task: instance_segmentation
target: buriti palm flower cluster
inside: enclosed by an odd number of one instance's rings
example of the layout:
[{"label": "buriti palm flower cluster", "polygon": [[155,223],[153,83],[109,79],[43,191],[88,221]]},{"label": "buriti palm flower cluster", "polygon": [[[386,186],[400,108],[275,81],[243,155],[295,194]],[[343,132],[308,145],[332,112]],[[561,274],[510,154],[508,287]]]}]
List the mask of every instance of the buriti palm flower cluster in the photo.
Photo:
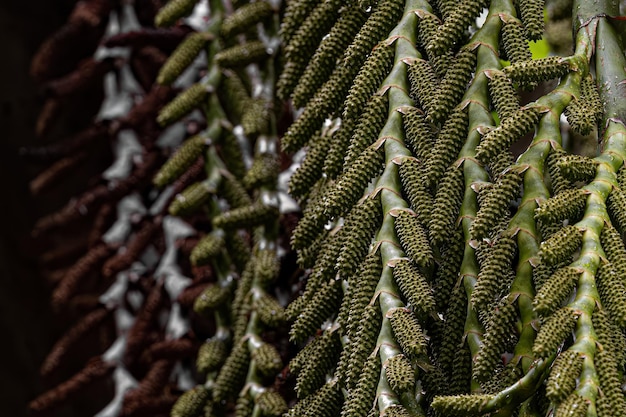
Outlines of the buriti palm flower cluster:
[{"label": "buriti palm flower cluster", "polygon": [[[289,366],[297,376],[297,401],[287,416],[542,416],[626,416],[626,403],[622,389],[626,342],[624,336],[626,301],[623,188],[626,176],[626,58],[614,17],[619,16],[617,1],[576,1],[571,5],[575,51],[569,56],[532,59],[528,43],[542,38],[544,2],[535,0],[463,0],[459,1],[389,0],[351,2],[296,0],[288,3],[282,25],[285,66],[278,83],[278,94],[305,108],[281,140],[286,152],[307,148],[305,159],[290,181],[291,192],[300,202],[304,212],[291,240],[302,266],[308,268],[306,290],[285,311],[292,323],[290,339],[304,347]],[[567,154],[562,131],[598,132],[599,146],[594,158]],[[517,91],[538,89],[540,97],[522,106]]]}]

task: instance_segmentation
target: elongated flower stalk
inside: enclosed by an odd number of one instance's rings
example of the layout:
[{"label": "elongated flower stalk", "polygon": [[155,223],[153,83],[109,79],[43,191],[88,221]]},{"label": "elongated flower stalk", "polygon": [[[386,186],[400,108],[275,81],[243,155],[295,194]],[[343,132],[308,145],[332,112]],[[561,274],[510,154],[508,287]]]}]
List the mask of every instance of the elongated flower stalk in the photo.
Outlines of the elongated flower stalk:
[{"label": "elongated flower stalk", "polygon": [[[302,113],[283,138],[283,148],[291,152],[308,145],[306,160],[293,178],[292,189],[302,190],[301,178],[314,185],[310,193],[297,192],[306,208],[292,239],[293,246],[304,253],[312,243],[321,248],[315,258],[306,251],[309,280],[303,296],[288,307],[294,341],[301,343],[317,332],[323,332],[301,350],[306,352],[325,338],[338,335],[342,343],[335,365],[325,364],[326,382],[299,394],[299,401],[289,412],[290,416],[379,415],[555,415],[622,414],[625,398],[618,391],[624,361],[615,346],[622,346],[623,290],[616,278],[625,253],[619,225],[623,214],[617,174],[624,161],[624,53],[608,16],[618,12],[607,3],[574,2],[575,48],[573,56],[530,59],[527,40],[541,38],[543,2],[498,0],[489,2],[463,1],[451,7],[415,0],[400,4],[391,0],[377,2],[366,10],[368,18],[325,83],[318,83]],[[563,150],[561,115],[566,114],[573,129],[587,133],[599,122],[600,152],[594,159],[572,156]],[[556,88],[521,106],[515,88],[531,89],[554,79]],[[387,121],[377,120],[368,111],[381,103],[380,96],[387,97]],[[353,126],[365,115],[371,122],[367,138]],[[293,27],[297,9],[308,2],[294,2],[292,13],[285,16],[284,27]],[[526,135],[533,138],[514,162],[510,149],[525,148],[520,142]],[[287,69],[280,78],[292,86],[298,75]],[[299,385],[307,383],[298,355]],[[329,158],[324,166],[312,160],[328,152]],[[473,20],[486,10],[486,19],[477,27]],[[449,298],[441,303],[437,292],[446,289]],[[335,121],[332,130],[322,125],[327,118]],[[324,288],[338,288],[328,300]],[[299,59],[292,48],[289,62]],[[511,64],[499,60],[505,53]],[[412,369],[412,384],[405,380]],[[578,110],[583,102],[590,111]],[[433,32],[433,20],[441,26]],[[362,225],[355,235],[354,224]]]}]

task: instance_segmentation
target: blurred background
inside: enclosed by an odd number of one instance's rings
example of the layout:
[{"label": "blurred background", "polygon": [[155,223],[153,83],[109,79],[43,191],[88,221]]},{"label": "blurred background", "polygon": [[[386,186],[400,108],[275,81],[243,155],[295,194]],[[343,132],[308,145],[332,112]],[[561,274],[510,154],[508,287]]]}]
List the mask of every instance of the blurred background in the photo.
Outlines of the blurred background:
[{"label": "blurred background", "polygon": [[[42,143],[36,138],[34,127],[43,102],[42,96],[29,74],[30,60],[42,41],[65,21],[75,1],[67,0],[33,0],[29,1],[1,0],[0,5],[0,43],[3,53],[3,63],[0,68],[0,172],[2,195],[0,202],[0,402],[3,406],[2,415],[19,417],[26,415],[26,404],[43,390],[38,374],[39,366],[60,330],[55,325],[48,301],[49,291],[44,281],[37,271],[37,242],[30,238],[30,229],[38,216],[59,206],[66,197],[57,200],[48,198],[33,199],[28,190],[28,183],[39,170],[19,157],[19,148]],[[58,134],[63,134],[60,126]]]}]

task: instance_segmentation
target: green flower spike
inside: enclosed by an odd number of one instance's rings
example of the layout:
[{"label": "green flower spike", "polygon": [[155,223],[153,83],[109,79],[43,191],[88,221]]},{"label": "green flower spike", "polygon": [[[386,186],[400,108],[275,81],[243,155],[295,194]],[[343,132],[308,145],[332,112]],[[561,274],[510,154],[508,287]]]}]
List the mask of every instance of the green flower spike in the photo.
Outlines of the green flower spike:
[{"label": "green flower spike", "polygon": [[243,387],[250,360],[250,354],[247,340],[243,340],[235,345],[231,351],[230,354],[218,374],[213,387],[213,401],[218,402],[223,401],[230,398],[234,398],[242,387]]},{"label": "green flower spike", "polygon": [[322,170],[326,156],[327,149],[326,147],[328,138],[321,135],[317,135],[310,141],[304,161],[300,165],[290,178],[289,185],[289,194],[298,199],[306,199],[315,183],[319,180],[322,175]]},{"label": "green flower spike", "polygon": [[579,249],[582,243],[582,233],[576,226],[566,226],[564,227],[541,244],[541,250],[539,255],[542,262],[548,265],[555,265],[569,258],[573,253]]},{"label": "green flower spike", "polygon": [[304,398],[312,394],[324,385],[326,381],[326,375],[332,373],[332,369],[336,365],[341,349],[341,344],[338,333],[327,331],[321,336],[316,338],[300,351],[296,357],[290,362],[289,367],[291,372],[297,375],[295,390],[298,398]]},{"label": "green flower spike", "polygon": [[611,263],[607,263],[600,266],[596,277],[599,294],[604,306],[609,313],[614,323],[621,328],[626,328],[626,287],[623,276],[619,275]]},{"label": "green flower spike", "polygon": [[247,193],[242,183],[229,173],[223,173],[218,189],[220,195],[228,204],[229,208],[236,209],[252,205],[252,201],[250,197]]},{"label": "green flower spike", "polygon": [[585,208],[587,196],[586,192],[581,189],[566,190],[561,193],[556,195],[542,203],[537,209],[535,215],[537,219],[545,224],[558,223],[568,219],[570,223],[574,223],[582,217]]},{"label": "green flower spike", "polygon": [[261,376],[268,377],[274,377],[283,367],[282,359],[279,352],[272,344],[261,342],[260,346],[256,347],[252,352],[251,356],[254,361]]},{"label": "green flower spike", "polygon": [[502,41],[507,58],[512,63],[528,61],[532,59],[532,55],[527,40],[525,39],[523,27],[520,22],[515,19],[507,19],[504,23],[502,29]]},{"label": "green flower spike", "polygon": [[397,308],[389,311],[389,318],[393,332],[405,355],[412,361],[418,361],[426,355],[426,350],[427,342],[421,326],[411,311],[404,308]]},{"label": "green flower spike", "polygon": [[381,83],[390,71],[393,64],[394,52],[393,45],[389,45],[386,41],[382,41],[375,46],[363,65],[353,82],[345,101],[344,105],[343,118],[347,119],[351,118],[356,119],[360,116],[368,100],[378,89]]},{"label": "green flower spike", "polygon": [[210,317],[214,310],[225,304],[228,300],[231,294],[230,289],[217,284],[210,284],[201,294],[200,296],[196,298],[193,308],[195,313],[203,316]]},{"label": "green flower spike", "polygon": [[379,377],[381,370],[381,360],[377,351],[368,357],[359,373],[358,381],[352,390],[350,391],[341,411],[341,417],[357,417],[365,415],[369,410],[376,397],[376,390]]},{"label": "green flower spike", "polygon": [[587,416],[587,412],[589,405],[585,399],[577,393],[573,392],[558,406],[554,415],[556,417],[583,417]]},{"label": "green flower spike", "polygon": [[581,92],[580,99],[573,100],[567,107],[564,112],[572,129],[582,135],[589,135],[598,124],[602,117],[602,106],[595,83],[590,74],[581,83]]},{"label": "green flower spike", "polygon": [[[361,115],[357,124],[352,134],[345,158],[343,156],[344,152],[340,152],[343,160],[343,170],[345,170],[371,145],[378,139],[378,134],[386,122],[388,105],[388,94],[379,95],[375,93],[370,99]],[[330,154],[324,167],[324,171],[329,177],[333,177],[335,169],[330,167],[330,161],[331,157]]]},{"label": "green flower spike", "polygon": [[563,307],[550,316],[541,327],[534,344],[533,349],[533,353],[538,357],[543,358],[547,358],[555,353],[557,349],[572,332],[581,313],[569,307]]},{"label": "green flower spike", "polygon": [[164,127],[169,125],[179,120],[206,102],[209,95],[210,86],[209,87],[203,83],[198,83],[193,85],[179,95],[161,110],[157,118],[157,122]]},{"label": "green flower spike", "polygon": [[309,303],[298,316],[292,326],[290,332],[290,340],[298,342],[302,342],[310,335],[316,331],[327,318],[333,316],[340,304],[342,291],[340,281],[334,280],[322,286],[319,291],[313,295]]},{"label": "green flower spike", "polygon": [[456,228],[452,232],[451,236],[441,250],[441,262],[436,272],[434,288],[434,294],[439,311],[445,311],[454,287],[457,283],[458,275],[457,271],[460,268],[464,253],[465,246],[465,242],[460,228]]},{"label": "green flower spike", "polygon": [[415,377],[415,371],[406,357],[401,353],[390,358],[383,366],[385,370],[386,377],[392,390],[399,395],[403,393],[408,392],[414,389]]},{"label": "green flower spike", "polygon": [[613,189],[610,194],[607,201],[607,209],[609,214],[611,218],[614,222],[615,227],[622,232],[626,230],[626,193],[620,188],[616,189]]},{"label": "green flower spike", "polygon": [[268,49],[264,42],[260,41],[248,41],[248,42],[225,49],[219,52],[215,56],[215,60],[216,64],[223,68],[239,68],[247,66],[249,64],[261,61],[269,56]]},{"label": "green flower spike", "polygon": [[287,45],[305,20],[319,3],[319,0],[296,0],[288,3],[285,12],[280,29],[280,36],[284,43]]},{"label": "green flower spike", "polygon": [[435,313],[435,302],[432,291],[425,278],[413,264],[408,259],[401,259],[394,265],[393,272],[393,276],[399,287],[401,292],[406,298],[420,319],[425,320],[427,316]]},{"label": "green flower spike", "polygon": [[355,272],[365,257],[375,232],[379,227],[382,222],[382,216],[380,200],[377,196],[371,196],[362,203],[354,208],[348,216],[346,217],[342,232],[344,239],[337,262],[337,269],[343,277],[349,277]]},{"label": "green flower spike", "polygon": [[235,417],[249,417],[253,414],[254,410],[254,400],[248,394],[244,394],[239,396],[236,403],[235,408]]},{"label": "green flower spike", "polygon": [[373,250],[365,258],[356,274],[348,279],[350,295],[350,302],[348,318],[345,324],[346,334],[351,341],[356,335],[361,318],[367,306],[374,295],[378,281],[382,272],[382,267],[380,253],[378,250]]},{"label": "green flower spike", "polygon": [[468,115],[467,110],[461,107],[457,107],[452,112],[444,124],[435,142],[428,160],[426,162],[427,178],[431,186],[437,183],[443,175],[446,169],[457,157],[463,145],[467,135],[468,123]]},{"label": "green flower spike", "polygon": [[626,249],[619,232],[614,227],[609,224],[605,224],[600,235],[602,247],[608,259],[612,264],[615,269],[620,276],[625,276],[624,272],[626,272]]},{"label": "green flower spike", "polygon": [[595,177],[597,164],[593,159],[578,155],[564,155],[557,161],[557,165],[562,175],[570,181],[578,181],[589,182]]},{"label": "green flower spike", "polygon": [[403,124],[406,136],[405,140],[407,147],[411,150],[418,160],[422,161],[426,161],[428,158],[435,141],[434,135],[425,115],[416,107],[411,107],[403,110]]},{"label": "green flower spike", "polygon": [[293,62],[299,67],[298,71],[298,79],[307,65],[307,61],[311,58],[323,37],[333,26],[338,16],[338,12],[342,4],[336,0],[326,0],[317,3],[315,7],[297,29],[289,40],[285,47],[285,58],[289,61]]},{"label": "green flower spike", "polygon": [[439,83],[433,69],[430,65],[429,62],[421,59],[416,59],[411,65],[408,70],[408,77],[410,85],[411,98],[429,115],[433,110],[435,103],[437,87]]},{"label": "green flower spike", "polygon": [[285,323],[285,315],[283,307],[280,305],[276,299],[266,294],[264,294],[255,299],[255,307],[260,321],[268,326],[272,328],[276,328]]},{"label": "green flower spike", "polygon": [[183,394],[174,405],[171,411],[171,417],[200,417],[205,407],[210,399],[210,391],[206,388],[202,386],[196,386],[195,388]]},{"label": "green flower spike", "polygon": [[222,366],[228,356],[228,345],[223,339],[213,338],[203,343],[199,350],[196,361],[196,368],[200,373],[205,374],[216,371]]},{"label": "green flower spike", "polygon": [[161,69],[157,77],[157,82],[162,85],[170,85],[189,67],[211,39],[212,35],[203,32],[189,34],[170,56]]},{"label": "green flower spike", "polygon": [[510,285],[510,277],[502,273],[511,270],[512,262],[515,256],[517,243],[515,239],[506,231],[499,234],[492,246],[488,252],[479,273],[471,298],[472,305],[478,310],[484,310],[495,301],[500,291],[501,291]]},{"label": "green flower spike", "polygon": [[303,74],[307,66],[307,62],[310,60],[323,37],[333,26],[338,16],[338,11],[342,5],[338,0],[326,0],[318,3],[290,38],[285,48],[285,57],[288,63],[286,69],[281,76],[278,86],[281,97],[286,97],[292,93],[298,81]]},{"label": "green flower spike", "polygon": [[339,367],[345,366],[345,378],[347,387],[351,389],[355,387],[359,378],[363,364],[370,355],[376,344],[376,336],[379,332],[381,327],[382,319],[379,304],[374,304],[366,306],[360,318],[358,328],[353,339],[350,340],[350,346],[346,353],[350,355],[342,360],[347,361],[344,365],[340,362]]},{"label": "green flower spike", "polygon": [[198,0],[169,0],[159,11],[155,19],[155,26],[160,27],[165,27],[172,26],[178,20],[191,14]]},{"label": "green flower spike", "polygon": [[378,147],[374,144],[366,149],[359,157],[337,180],[335,184],[330,186],[327,199],[324,202],[324,211],[327,218],[333,218],[345,214],[346,209],[354,205],[360,198],[371,179],[380,173],[383,169],[384,155],[383,146]]},{"label": "green flower spike", "polygon": [[435,397],[435,398],[430,406],[443,415],[456,416],[479,416],[483,414],[483,409],[486,404],[493,399],[493,395],[461,395],[457,396]]},{"label": "green flower spike", "polygon": [[578,379],[582,370],[584,357],[579,352],[572,350],[567,350],[559,355],[555,361],[551,370],[550,375],[547,381],[546,390],[546,395],[550,401],[557,403],[561,403],[573,392],[576,387]]},{"label": "green flower spike", "polygon": [[563,77],[570,71],[570,66],[567,60],[561,57],[548,57],[542,59],[519,62],[504,68],[503,71],[513,82],[523,86],[531,86],[535,83]]},{"label": "green flower spike", "polygon": [[512,200],[516,199],[520,191],[520,186],[522,182],[522,178],[519,173],[514,170],[508,170],[501,175],[495,185],[487,190],[478,212],[470,230],[472,238],[479,240],[488,236],[497,224],[507,213]]},{"label": "green flower spike", "polygon": [[268,189],[274,186],[277,180],[280,168],[279,165],[278,157],[272,153],[266,153],[256,156],[252,165],[242,180],[242,183],[246,189],[250,190],[264,187]]},{"label": "green flower spike", "polygon": [[483,338],[483,343],[474,361],[473,373],[473,377],[479,381],[486,381],[491,375],[493,371],[502,360],[501,355],[505,352],[507,343],[510,337],[512,328],[517,320],[517,313],[515,305],[505,301],[500,303],[490,320],[485,334]]},{"label": "green flower spike", "polygon": [[551,315],[557,310],[570,294],[575,287],[580,272],[573,268],[569,267],[565,267],[557,270],[541,287],[533,301],[534,310],[540,315],[546,317]]},{"label": "green flower spike", "polygon": [[530,40],[536,41],[542,39],[544,28],[544,22],[543,13],[545,2],[545,0],[519,0],[519,9],[521,13],[521,19],[525,27],[526,37]]},{"label": "green flower spike", "polygon": [[[337,61],[343,54],[352,41],[367,17],[363,9],[354,4],[348,4],[341,9],[339,18],[328,34],[322,40],[317,50],[308,63],[293,92],[293,103],[296,108],[304,107],[315,93],[329,78]],[[286,74],[278,81],[279,97],[285,97],[286,92],[283,86],[287,81],[283,84],[282,79],[287,78]]]},{"label": "green flower spike", "polygon": [[440,28],[435,37],[428,45],[427,49],[432,51],[438,55],[451,48],[455,42],[460,41],[464,34],[467,27],[471,25],[486,6],[487,2],[483,0],[463,0],[452,9],[448,17]]},{"label": "green flower spike", "polygon": [[540,114],[539,110],[534,107],[525,107],[520,109],[508,118],[504,119],[499,126],[494,129],[489,131],[483,138],[476,150],[476,158],[481,162],[485,164],[491,161],[497,155],[510,147],[513,143],[531,130],[538,123]]},{"label": "green flower spike", "polygon": [[519,97],[510,79],[501,71],[491,71],[488,73],[489,79],[489,86],[490,96],[496,111],[501,120],[503,120],[512,116],[519,110]]},{"label": "green flower spike", "polygon": [[272,16],[273,12],[271,5],[265,1],[258,1],[246,4],[240,7],[232,14],[224,19],[220,29],[221,34],[225,39],[246,31],[252,26],[267,19]]},{"label": "green flower spike", "polygon": [[[424,12],[420,20],[418,28],[418,38],[420,47],[425,50],[429,63],[431,64],[439,78],[443,78],[453,60],[454,52],[453,50],[448,50],[444,51],[439,54],[427,48],[427,47],[437,34],[441,22],[439,18],[431,13]],[[436,79],[433,86],[437,85]],[[443,18],[446,19],[445,13]],[[414,85],[412,81],[410,85]]]},{"label": "green flower spike", "polygon": [[265,417],[280,417],[287,411],[288,407],[285,401],[281,395],[277,392],[273,390],[265,390],[257,396],[255,401],[260,411],[260,414]]},{"label": "green flower spike", "polygon": [[475,52],[468,48],[464,48],[455,56],[453,61],[437,89],[436,95],[432,99],[432,109],[427,111],[430,118],[436,123],[440,123],[448,117],[449,113],[462,98],[467,88],[467,85],[476,66],[476,57]]},{"label": "green flower spike", "polygon": [[249,206],[237,208],[223,213],[217,216],[213,220],[214,227],[219,228],[228,229],[247,228],[261,225],[272,219],[276,218],[277,212],[277,208],[259,201]]},{"label": "green flower spike", "polygon": [[450,242],[456,228],[456,225],[463,199],[465,185],[462,167],[457,167],[454,163],[446,171],[440,183],[434,200],[433,207],[429,224],[429,235],[431,242],[434,246],[440,246],[441,244]]},{"label": "green flower spike", "polygon": [[168,208],[169,214],[176,216],[186,216],[198,210],[207,203],[216,192],[212,184],[205,181],[202,181],[191,185],[177,195]]},{"label": "green flower spike", "polygon": [[427,270],[433,265],[433,254],[429,244],[427,233],[419,222],[418,218],[408,211],[404,210],[399,212],[394,222],[397,235],[401,243],[402,247],[412,261],[421,269]]},{"label": "green flower spike", "polygon": [[425,168],[422,162],[412,158],[402,160],[399,170],[399,174],[403,189],[412,208],[416,213],[421,223],[425,225],[429,223],[432,213],[437,213],[438,211],[432,208],[433,200],[427,185],[423,180],[422,174]]},{"label": "green flower spike", "polygon": [[212,233],[203,237],[194,248],[190,256],[191,263],[196,266],[208,264],[211,260],[220,254],[225,244],[225,239],[221,233]]},{"label": "green flower spike", "polygon": [[568,189],[572,188],[571,182],[565,178],[559,166],[559,162],[567,153],[561,149],[551,151],[547,159],[548,171],[553,192],[555,195],[560,193]]},{"label": "green flower spike", "polygon": [[203,135],[198,135],[186,140],[181,146],[168,160],[162,167],[154,178],[153,183],[158,187],[163,187],[172,183],[188,170],[201,155],[206,147],[212,142]]}]

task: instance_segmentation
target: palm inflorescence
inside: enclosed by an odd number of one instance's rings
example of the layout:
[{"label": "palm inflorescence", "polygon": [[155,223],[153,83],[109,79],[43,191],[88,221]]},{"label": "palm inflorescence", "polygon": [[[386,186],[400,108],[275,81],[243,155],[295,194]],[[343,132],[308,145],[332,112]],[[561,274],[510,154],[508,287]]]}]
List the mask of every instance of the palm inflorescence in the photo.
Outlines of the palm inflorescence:
[{"label": "palm inflorescence", "polygon": [[[222,416],[354,417],[371,416],[626,416],[626,402],[622,389],[626,350],[626,249],[622,235],[626,230],[626,68],[617,1],[554,1],[547,4],[547,43],[562,54],[533,59],[529,46],[544,37],[544,2],[536,0],[359,0],[292,0],[283,5],[266,2],[209,2],[205,23],[185,32],[155,77],[156,91],[181,90],[155,117],[162,128],[196,117],[205,130],[186,139],[153,176],[153,193],[144,193],[143,203],[173,195],[168,210],[149,209],[154,234],[165,233],[167,265],[141,271],[156,281],[151,291],[169,299],[160,306],[172,316],[186,309],[170,281],[185,288],[196,315],[209,322],[212,334],[197,347],[196,386],[178,398],[171,411],[172,417]],[[179,19],[198,11],[203,2],[172,0],[156,15],[156,24],[177,35]],[[303,213],[286,243],[283,223],[289,204],[282,187],[289,176],[288,191]],[[171,278],[181,274],[176,262],[210,270],[209,282],[192,283]],[[295,249],[304,285],[276,283],[286,273],[288,250]],[[127,353],[126,358],[101,359],[109,366],[141,374],[134,362],[151,360]],[[176,237],[186,239],[188,260],[177,261],[170,246]],[[285,102],[302,109],[283,133]],[[575,142],[592,136],[592,150],[583,155],[572,152]],[[573,33],[569,46],[553,30],[564,22]],[[118,247],[102,238],[100,264]],[[169,153],[169,147],[142,145],[157,156]],[[203,75],[192,83],[182,81],[194,68]],[[295,153],[291,168],[280,162]],[[169,329],[164,338],[182,337]],[[133,259],[115,272],[124,274]]]}]

